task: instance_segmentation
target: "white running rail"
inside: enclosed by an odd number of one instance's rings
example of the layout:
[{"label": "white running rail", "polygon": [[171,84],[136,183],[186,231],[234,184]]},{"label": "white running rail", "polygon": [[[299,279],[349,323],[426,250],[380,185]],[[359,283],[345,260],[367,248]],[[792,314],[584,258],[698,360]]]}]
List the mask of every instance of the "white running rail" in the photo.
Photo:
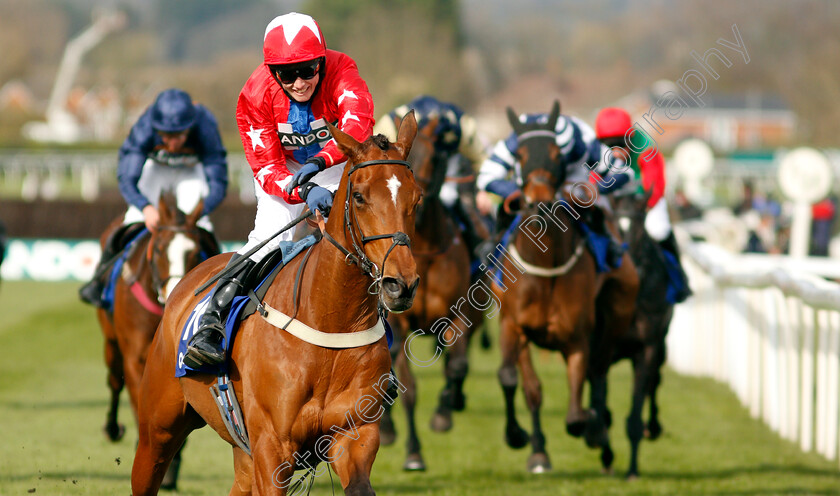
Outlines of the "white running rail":
[{"label": "white running rail", "polygon": [[[783,438],[798,443],[803,451],[816,451],[830,460],[838,460],[840,413],[838,406],[840,391],[840,286],[814,274],[791,268],[781,257],[739,256],[707,243],[682,242],[683,261],[695,295],[676,307],[667,340],[669,365],[680,373],[712,377],[729,385],[754,418],[760,418]],[[834,277],[840,261],[826,259],[812,260],[813,264],[826,264],[823,276]]]}]

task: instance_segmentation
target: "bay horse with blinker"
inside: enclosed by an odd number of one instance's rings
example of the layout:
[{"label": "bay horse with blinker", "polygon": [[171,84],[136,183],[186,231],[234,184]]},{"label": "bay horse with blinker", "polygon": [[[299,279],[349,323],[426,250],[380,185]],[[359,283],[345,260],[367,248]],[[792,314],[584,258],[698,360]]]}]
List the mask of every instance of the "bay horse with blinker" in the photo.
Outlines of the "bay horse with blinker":
[{"label": "bay horse with blinker", "polygon": [[[591,191],[591,186],[578,184],[565,191],[566,164],[555,138],[555,129],[560,113],[559,102],[555,102],[546,122],[524,124],[511,109],[507,109],[508,119],[519,139],[517,154],[524,182],[520,198],[507,198],[504,208],[517,210],[523,221],[510,237],[510,257],[503,262],[506,273],[515,275],[494,283],[494,292],[501,301],[500,318],[500,343],[502,363],[498,373],[506,405],[505,441],[513,448],[523,448],[529,441],[529,436],[516,420],[514,399],[518,383],[517,365],[522,377],[526,403],[531,413],[533,432],[530,436],[532,451],[527,463],[529,472],[540,473],[552,469],[545,447],[546,442],[541,425],[542,388],[531,361],[530,343],[547,350],[561,351],[566,363],[569,403],[566,419],[566,431],[576,437],[586,435],[587,444],[594,446],[603,440],[607,420],[581,405],[585,379],[606,374],[607,364],[592,356],[591,347],[606,347],[616,335],[625,331],[633,316],[638,280],[630,257],[625,254],[620,268],[606,273],[596,273],[596,262],[586,246],[584,235],[575,225],[578,218],[594,216],[594,208],[581,208],[571,200],[576,187]],[[538,244],[522,232],[529,221],[545,227]],[[583,202],[588,207],[594,203],[597,192],[590,192]],[[593,388],[593,399],[607,391]]]},{"label": "bay horse with blinker", "polygon": [[[459,229],[448,213],[439,195],[446,177],[447,157],[435,150],[435,130],[439,121],[435,116],[419,129],[408,158],[417,182],[423,189],[423,200],[415,219],[415,234],[412,239],[412,250],[421,280],[413,306],[405,312],[391,315],[389,321],[393,325],[395,340],[393,347],[396,374],[406,389],[401,395],[407,418],[407,455],[404,470],[426,470],[415,423],[417,387],[410,365],[414,357],[408,357],[404,351],[406,339],[411,343],[416,335],[411,331],[420,329],[433,334],[433,323],[441,318],[450,318],[453,324],[442,332],[446,335],[436,336],[435,357],[444,356],[445,385],[439,396],[439,403],[431,422],[431,429],[442,433],[452,428],[452,410],[461,411],[466,406],[463,385],[468,371],[467,354],[470,337],[483,320],[482,313],[469,304],[460,304],[459,313],[452,312],[459,299],[467,296],[470,283],[470,260],[467,246]],[[382,444],[390,444],[396,439],[390,409],[386,409],[381,425]],[[413,348],[416,352],[423,343],[414,341]],[[454,335],[457,328],[462,334]]]},{"label": "bay horse with blinker", "polygon": [[[236,478],[230,494],[288,494],[285,486],[302,454],[321,453],[338,475],[346,495],[374,495],[369,476],[379,445],[379,419],[369,412],[381,412],[383,401],[377,390],[383,377],[389,377],[391,360],[385,336],[368,345],[346,348],[333,348],[311,344],[267,323],[257,312],[241,322],[229,356],[228,375],[241,407],[250,444],[251,456],[236,443],[226,429],[212,395],[207,391],[217,378],[207,373],[175,377],[178,341],[186,321],[199,299],[192,292],[224,267],[230,255],[218,255],[193,270],[173,292],[151,350],[143,379],[139,414],[140,439],[132,471],[132,487],[134,496],[155,494],[168,463],[189,432],[208,423],[233,449]],[[361,143],[328,123],[328,127],[339,148],[348,158],[321,241],[312,246],[308,256],[293,258],[269,287],[263,303],[293,316],[309,327],[344,338],[375,325],[380,319],[379,304],[391,311],[404,311],[411,306],[419,279],[408,243],[422,193],[405,161],[418,128],[412,112],[401,123],[396,144],[378,134]]]},{"label": "bay horse with blinker", "polygon": [[[137,415],[140,385],[148,350],[161,319],[166,298],[185,274],[206,258],[221,252],[213,234],[195,225],[203,212],[203,201],[199,201],[192,211],[186,214],[179,210],[174,193],[169,189],[161,194],[158,206],[160,217],[158,226],[153,232],[141,228],[139,236],[126,248],[125,259],[114,287],[113,303],[109,309],[97,308],[97,317],[105,339],[105,361],[108,368],[108,386],[112,394],[104,431],[111,441],[122,439],[126,427],[118,422],[119,397],[123,388],[127,387],[132,410],[136,419]],[[164,483],[165,488],[175,488],[179,455]],[[123,227],[121,218],[115,220],[106,230],[101,239],[103,248],[112,232]],[[122,234],[128,237],[138,234]]]}]

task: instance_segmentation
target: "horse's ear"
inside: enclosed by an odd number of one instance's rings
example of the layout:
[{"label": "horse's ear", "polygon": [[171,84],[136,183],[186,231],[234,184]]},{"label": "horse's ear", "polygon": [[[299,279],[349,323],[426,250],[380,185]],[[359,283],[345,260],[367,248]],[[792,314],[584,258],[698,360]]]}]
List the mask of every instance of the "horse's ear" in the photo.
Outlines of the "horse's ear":
[{"label": "horse's ear", "polygon": [[191,213],[188,214],[186,221],[187,225],[194,226],[201,217],[203,212],[204,206],[204,198],[201,198],[198,202],[196,206]]},{"label": "horse's ear", "polygon": [[520,134],[520,131],[522,127],[522,123],[520,121],[517,115],[511,107],[507,107],[506,112],[508,120],[511,126],[516,133],[516,134]]},{"label": "horse's ear", "polygon": [[336,142],[340,151],[349,157],[353,155],[360,145],[360,143],[354,138],[331,124],[332,123],[327,122],[327,126],[333,138]]},{"label": "horse's ear", "polygon": [[417,123],[414,110],[412,109],[403,118],[399,128],[397,140],[395,147],[402,152],[404,157],[407,157],[410,151],[417,133]]},{"label": "horse's ear", "polygon": [[549,116],[548,121],[550,129],[555,129],[557,121],[560,115],[560,105],[559,100],[555,100],[552,106]]}]

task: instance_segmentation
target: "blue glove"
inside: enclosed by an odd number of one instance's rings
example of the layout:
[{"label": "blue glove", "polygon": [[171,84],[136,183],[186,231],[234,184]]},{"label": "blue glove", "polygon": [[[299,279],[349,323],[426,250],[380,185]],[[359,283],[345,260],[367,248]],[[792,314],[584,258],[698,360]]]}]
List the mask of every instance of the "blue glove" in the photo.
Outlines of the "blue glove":
[{"label": "blue glove", "polygon": [[485,189],[489,192],[498,195],[504,199],[512,194],[519,189],[517,185],[514,182],[505,180],[496,180],[489,182]]},{"label": "blue glove", "polygon": [[287,186],[286,191],[290,195],[295,187],[301,186],[307,182],[318,173],[326,168],[325,160],[321,157],[315,156],[306,160],[303,166],[294,174],[292,179]]},{"label": "blue glove", "polygon": [[[598,181],[598,187],[599,193],[607,194],[617,190],[629,182],[630,178],[627,174],[616,174],[604,179],[603,181]],[[610,179],[614,179],[608,185],[603,184]]]},{"label": "blue glove", "polygon": [[325,188],[318,186],[313,183],[310,183],[301,188],[300,196],[306,203],[310,210],[313,212],[320,210],[323,216],[328,216],[332,205],[333,199],[332,193]]}]

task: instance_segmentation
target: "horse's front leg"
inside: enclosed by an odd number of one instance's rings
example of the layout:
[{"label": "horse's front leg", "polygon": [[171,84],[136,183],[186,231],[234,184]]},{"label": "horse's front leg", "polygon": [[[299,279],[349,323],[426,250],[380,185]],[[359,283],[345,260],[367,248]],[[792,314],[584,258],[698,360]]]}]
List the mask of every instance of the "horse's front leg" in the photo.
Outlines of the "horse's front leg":
[{"label": "horse's front leg", "polygon": [[663,428],[658,417],[657,391],[661,383],[661,368],[664,363],[666,355],[666,350],[663,336],[661,343],[657,343],[652,361],[652,366],[650,372],[650,378],[648,382],[648,395],[650,403],[650,416],[645,429],[645,436],[651,440],[655,440],[661,435]]},{"label": "horse's front leg", "polygon": [[445,385],[439,396],[439,403],[430,425],[432,430],[438,432],[445,432],[452,429],[452,411],[462,411],[465,407],[466,398],[463,393],[463,384],[467,375],[469,366],[467,357],[470,329],[464,320],[459,317],[453,320],[453,326],[462,332],[456,336],[451,328],[447,330],[442,339],[451,344],[447,349],[444,369],[445,379]]},{"label": "horse's front leg", "polygon": [[532,453],[527,462],[527,467],[530,473],[543,473],[551,470],[551,463],[545,448],[546,441],[541,425],[540,411],[542,402],[542,393],[541,384],[533,365],[529,346],[526,344],[520,347],[518,363],[522,374],[523,389],[527,405],[531,413],[533,429],[531,437]]},{"label": "horse's front leg", "polygon": [[584,434],[591,412],[585,410],[582,406],[582,397],[583,387],[587,374],[589,347],[585,337],[574,337],[567,344],[562,351],[564,355],[567,367],[567,378],[569,390],[569,407],[566,419],[566,428],[568,433],[576,438]]},{"label": "horse's front leg", "polygon": [[113,323],[108,314],[100,308],[96,314],[105,339],[104,348],[104,357],[108,372],[107,382],[111,395],[111,399],[106,417],[106,423],[103,430],[110,441],[116,442],[125,435],[125,425],[118,423],[118,414],[120,394],[126,384],[123,373],[123,356],[120,350]]},{"label": "horse's front leg", "polygon": [[329,458],[332,462],[332,466],[339,478],[346,496],[374,496],[375,492],[370,484],[370,474],[379,446],[379,427],[378,422],[359,426],[355,437],[340,436],[334,437],[335,441],[328,452]]},{"label": "horse's front leg", "polygon": [[506,415],[505,440],[509,446],[516,449],[523,448],[528,442],[528,433],[517,422],[515,408],[515,395],[518,383],[517,362],[521,346],[527,346],[527,342],[511,316],[503,316],[500,328],[500,349],[502,356],[502,363],[498,372],[498,376],[503,392],[506,407],[505,411]]},{"label": "horse's front leg", "polygon": [[401,401],[405,410],[407,425],[406,460],[402,468],[407,471],[424,471],[426,468],[424,460],[421,453],[421,444],[417,432],[415,415],[416,411],[417,391],[417,386],[415,378],[411,370],[409,359],[404,351],[401,345],[394,365],[397,376],[401,381],[406,390],[400,394]]},{"label": "horse's front leg", "polygon": [[[294,474],[296,446],[288,441],[281,442],[271,428],[262,433],[251,436],[252,462],[253,475],[252,484],[256,494],[267,494],[285,496],[289,490],[295,483]],[[248,486],[248,484],[240,480],[238,475],[234,489]]]}]

